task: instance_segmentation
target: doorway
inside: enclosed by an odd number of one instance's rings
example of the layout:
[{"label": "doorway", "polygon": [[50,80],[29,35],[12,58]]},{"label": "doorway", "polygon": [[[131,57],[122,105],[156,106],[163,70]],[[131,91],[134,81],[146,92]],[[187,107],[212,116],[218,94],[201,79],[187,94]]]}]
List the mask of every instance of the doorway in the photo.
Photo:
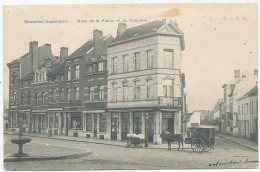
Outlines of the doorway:
[{"label": "doorway", "polygon": [[126,140],[127,138],[127,134],[129,134],[130,128],[130,122],[129,118],[128,113],[124,113],[126,114],[122,114],[122,131],[121,140]]},{"label": "doorway", "polygon": [[118,114],[112,114],[111,123],[111,140],[117,140],[118,125]]}]

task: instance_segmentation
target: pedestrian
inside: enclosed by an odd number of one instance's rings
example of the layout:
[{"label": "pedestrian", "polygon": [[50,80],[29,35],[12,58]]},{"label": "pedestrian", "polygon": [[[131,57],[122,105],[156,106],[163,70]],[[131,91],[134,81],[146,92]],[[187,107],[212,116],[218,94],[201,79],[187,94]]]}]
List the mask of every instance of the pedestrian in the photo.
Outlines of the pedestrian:
[{"label": "pedestrian", "polygon": [[8,121],[6,121],[5,124],[6,131],[7,130],[9,126]]}]

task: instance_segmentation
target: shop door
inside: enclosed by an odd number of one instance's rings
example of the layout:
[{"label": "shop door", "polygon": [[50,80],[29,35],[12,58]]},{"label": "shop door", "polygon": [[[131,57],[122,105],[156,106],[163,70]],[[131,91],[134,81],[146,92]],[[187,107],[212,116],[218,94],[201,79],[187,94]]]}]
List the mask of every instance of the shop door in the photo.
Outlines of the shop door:
[{"label": "shop door", "polygon": [[118,118],[112,118],[111,121],[111,140],[117,140],[117,136],[118,124]]},{"label": "shop door", "polygon": [[129,117],[127,113],[126,115],[122,115],[122,134],[121,138],[122,140],[126,140],[127,138],[127,134],[129,133],[130,127]]},{"label": "shop door", "polygon": [[148,141],[151,142],[153,142],[154,128],[154,118],[150,118],[146,120],[146,126],[145,124],[146,128],[146,133],[148,137]]},{"label": "shop door", "polygon": [[142,130],[142,122],[141,113],[135,113],[134,116],[133,121],[133,125],[134,133],[137,134],[141,134]]},{"label": "shop door", "polygon": [[41,133],[41,123],[42,115],[37,115],[38,121],[38,133]]},{"label": "shop door", "polygon": [[97,135],[97,114],[94,114],[94,136],[96,139]]}]

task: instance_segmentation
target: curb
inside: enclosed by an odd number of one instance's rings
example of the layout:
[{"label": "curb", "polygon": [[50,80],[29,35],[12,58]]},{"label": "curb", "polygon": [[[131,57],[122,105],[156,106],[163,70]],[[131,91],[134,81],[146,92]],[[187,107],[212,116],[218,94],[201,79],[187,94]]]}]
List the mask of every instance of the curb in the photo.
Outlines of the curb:
[{"label": "curb", "polygon": [[217,135],[217,136],[228,140],[236,143],[240,145],[245,147],[254,151],[257,151],[258,153],[258,149],[256,149],[246,145],[234,140],[227,137],[221,135]]},{"label": "curb", "polygon": [[[48,137],[33,135],[27,135],[25,134],[24,136],[34,137],[41,138],[61,140],[71,141],[76,142],[74,141],[79,142],[84,143],[82,142],[89,143],[97,144],[106,145],[115,146],[128,148],[127,145],[121,145],[109,143],[104,143],[92,141],[86,140],[78,140],[70,139],[62,138],[52,137]],[[161,148],[147,147],[143,147],[141,148],[148,149],[164,149],[166,148]],[[13,134],[6,133],[4,134],[8,134],[11,135]],[[12,135],[17,135],[18,134],[14,134]]]},{"label": "curb", "polygon": [[82,158],[80,157],[86,156],[92,154],[92,152],[88,151],[90,152],[87,152],[79,154],[67,155],[63,156],[49,157],[30,157],[18,158],[20,157],[16,158],[17,157],[13,158],[6,158],[5,157],[4,162],[17,162],[32,161],[39,161],[54,160],[68,159],[75,158]]}]

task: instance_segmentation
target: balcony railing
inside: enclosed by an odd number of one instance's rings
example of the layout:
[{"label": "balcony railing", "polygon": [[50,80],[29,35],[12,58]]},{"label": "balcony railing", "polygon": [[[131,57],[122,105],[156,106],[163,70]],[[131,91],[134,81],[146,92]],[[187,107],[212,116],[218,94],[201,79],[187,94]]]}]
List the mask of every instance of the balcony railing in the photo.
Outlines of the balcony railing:
[{"label": "balcony railing", "polygon": [[81,100],[70,100],[69,103],[70,106],[80,106],[81,104]]},{"label": "balcony railing", "polygon": [[166,106],[175,107],[173,106],[181,107],[182,105],[181,97],[158,97],[158,102],[159,106]]}]

